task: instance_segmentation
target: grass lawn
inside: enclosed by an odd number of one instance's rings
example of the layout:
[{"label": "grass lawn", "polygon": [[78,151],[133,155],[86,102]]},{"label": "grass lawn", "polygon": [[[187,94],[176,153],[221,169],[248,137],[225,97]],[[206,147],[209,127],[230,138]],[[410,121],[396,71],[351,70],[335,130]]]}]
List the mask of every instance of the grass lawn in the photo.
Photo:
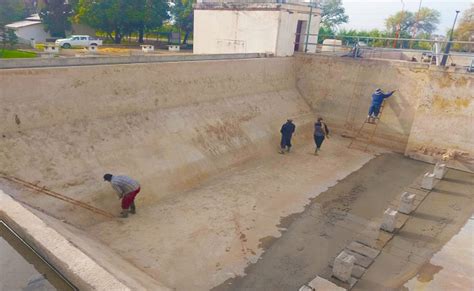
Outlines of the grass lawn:
[{"label": "grass lawn", "polygon": [[37,56],[37,54],[36,53],[20,51],[16,50],[1,50],[0,48],[0,58],[33,58]]}]

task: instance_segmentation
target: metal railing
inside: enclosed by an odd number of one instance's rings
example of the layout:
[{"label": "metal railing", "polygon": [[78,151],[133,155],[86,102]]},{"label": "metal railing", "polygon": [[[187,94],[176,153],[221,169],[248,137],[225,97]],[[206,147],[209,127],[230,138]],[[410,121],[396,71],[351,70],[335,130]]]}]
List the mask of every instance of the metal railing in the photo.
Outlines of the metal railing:
[{"label": "metal railing", "polygon": [[308,5],[313,5],[313,7],[318,7],[319,3],[319,2],[312,0],[314,1],[296,0],[198,0],[196,4],[227,4],[231,5],[246,4],[289,4]]},{"label": "metal railing", "polygon": [[[299,51],[304,52],[303,48],[308,47],[307,52],[343,56],[369,58],[381,58],[396,59],[410,61],[417,61],[439,65],[441,58],[446,55],[452,58],[462,59],[463,66],[469,66],[471,59],[474,59],[474,42],[464,41],[451,41],[453,49],[447,54],[443,51],[448,42],[447,40],[431,39],[414,39],[383,37],[353,36],[340,36],[297,33],[296,35],[295,47],[300,48]],[[311,36],[312,42],[305,42],[306,35]],[[324,43],[325,38],[337,41],[330,43]]]}]

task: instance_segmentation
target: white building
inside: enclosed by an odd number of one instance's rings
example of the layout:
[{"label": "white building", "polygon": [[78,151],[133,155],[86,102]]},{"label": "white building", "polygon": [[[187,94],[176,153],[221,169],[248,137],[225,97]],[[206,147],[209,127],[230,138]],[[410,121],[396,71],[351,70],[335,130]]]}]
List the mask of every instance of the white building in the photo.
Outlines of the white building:
[{"label": "white building", "polygon": [[[194,12],[194,32],[193,45],[195,54],[255,53],[272,53],[278,56],[290,56],[296,51],[302,51],[315,52],[321,17],[321,12],[317,5],[294,0],[290,3],[282,3],[277,0],[261,0],[257,3],[241,2],[236,1],[250,1],[248,0],[228,0],[233,2],[214,0],[198,0]],[[306,38],[308,23],[310,23],[308,38],[308,45],[306,46]]]},{"label": "white building", "polygon": [[41,21],[39,16],[36,14],[34,14],[24,20],[8,24],[6,27],[15,31],[15,33],[19,39],[19,42],[24,43],[30,43],[30,40],[33,39],[37,42],[45,42],[47,38],[51,37],[49,33],[45,31],[44,26]]},{"label": "white building", "polygon": [[[9,28],[14,30],[19,39],[19,42],[22,43],[29,44],[33,38],[36,43],[42,43],[47,41],[45,40],[52,37],[45,29],[45,27],[40,18],[38,14],[34,14],[24,20],[8,24],[5,27]],[[95,30],[86,25],[73,23],[72,26],[72,30],[65,33],[69,34],[80,34],[95,35]]]}]

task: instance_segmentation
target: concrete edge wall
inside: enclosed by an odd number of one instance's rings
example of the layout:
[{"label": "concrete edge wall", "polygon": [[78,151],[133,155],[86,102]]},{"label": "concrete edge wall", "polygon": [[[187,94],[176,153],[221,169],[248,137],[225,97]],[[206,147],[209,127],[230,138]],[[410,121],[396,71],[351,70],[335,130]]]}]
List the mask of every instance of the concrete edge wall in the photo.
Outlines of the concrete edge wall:
[{"label": "concrete edge wall", "polygon": [[124,56],[115,57],[103,56],[73,57],[63,58],[59,57],[55,58],[14,59],[0,60],[0,69],[26,68],[47,67],[85,66],[92,65],[124,64],[143,63],[168,62],[194,61],[215,60],[225,60],[240,59],[259,58],[266,57],[266,54],[256,53],[241,53],[239,54],[223,54],[201,55],[146,55]]},{"label": "concrete edge wall", "polygon": [[[36,251],[50,263],[70,281],[81,290],[133,290],[121,282],[78,248],[37,216],[32,213],[11,197],[0,190],[0,218],[4,221],[27,242]],[[156,290],[171,290],[163,287]]]}]

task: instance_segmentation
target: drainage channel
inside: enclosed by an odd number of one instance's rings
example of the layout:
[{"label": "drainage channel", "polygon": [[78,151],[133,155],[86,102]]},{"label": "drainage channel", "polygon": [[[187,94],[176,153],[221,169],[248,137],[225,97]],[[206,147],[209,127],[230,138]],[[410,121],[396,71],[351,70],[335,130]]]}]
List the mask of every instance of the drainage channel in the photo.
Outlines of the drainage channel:
[{"label": "drainage channel", "polygon": [[42,257],[30,246],[13,230],[4,222],[0,219],[0,252],[1,256],[0,265],[0,290],[79,290],[70,282]]}]

